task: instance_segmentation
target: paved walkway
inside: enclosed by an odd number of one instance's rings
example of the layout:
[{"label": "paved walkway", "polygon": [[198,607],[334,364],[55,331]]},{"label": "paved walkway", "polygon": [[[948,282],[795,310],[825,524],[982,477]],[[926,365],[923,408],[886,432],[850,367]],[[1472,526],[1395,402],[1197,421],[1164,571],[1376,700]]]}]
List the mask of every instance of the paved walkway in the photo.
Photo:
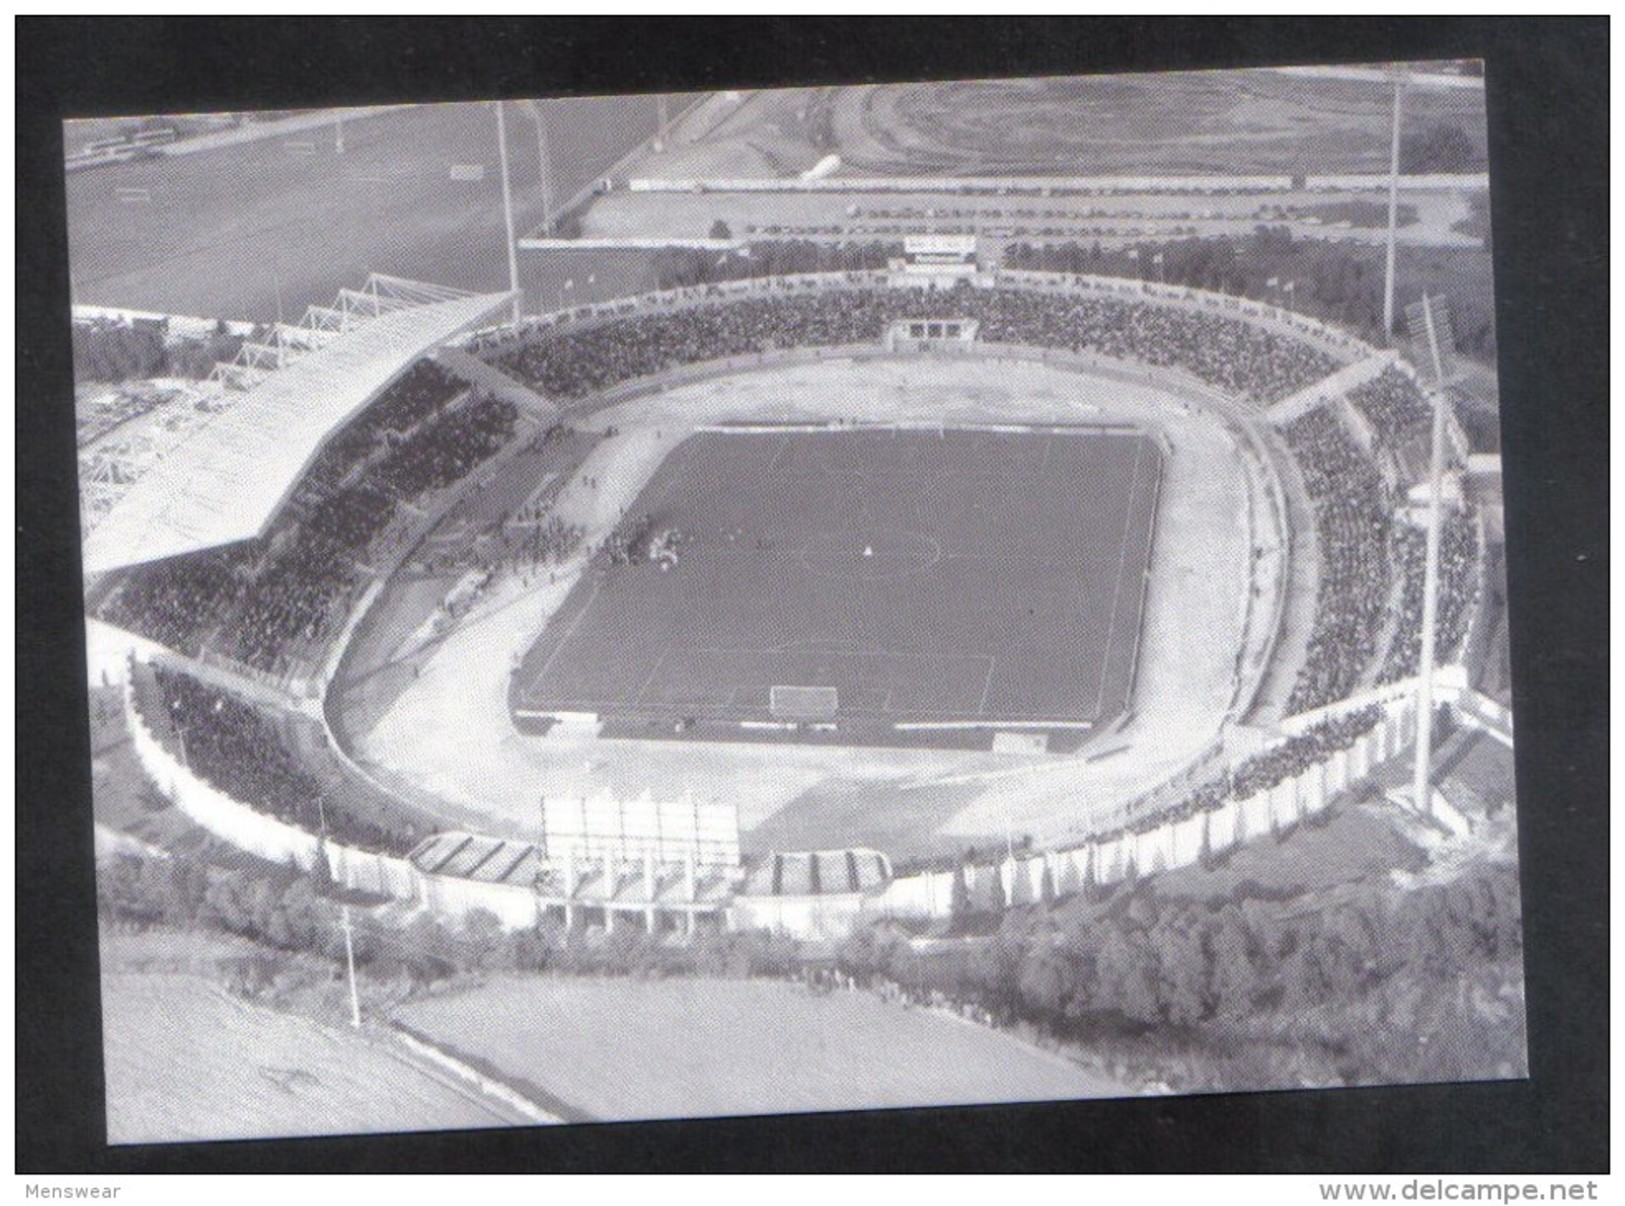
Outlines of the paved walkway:
[{"label": "paved walkway", "polygon": [[435,360],[470,384],[487,390],[499,398],[509,401],[543,422],[550,423],[557,419],[560,413],[559,406],[493,366],[456,347],[448,345],[437,350],[434,355]]},{"label": "paved walkway", "polygon": [[1296,464],[1280,443],[1263,436],[1281,480],[1289,512],[1289,573],[1282,630],[1253,707],[1245,716],[1249,725],[1271,726],[1287,715],[1287,704],[1307,656],[1309,639],[1313,629],[1317,607],[1319,575],[1319,547],[1314,511]]}]

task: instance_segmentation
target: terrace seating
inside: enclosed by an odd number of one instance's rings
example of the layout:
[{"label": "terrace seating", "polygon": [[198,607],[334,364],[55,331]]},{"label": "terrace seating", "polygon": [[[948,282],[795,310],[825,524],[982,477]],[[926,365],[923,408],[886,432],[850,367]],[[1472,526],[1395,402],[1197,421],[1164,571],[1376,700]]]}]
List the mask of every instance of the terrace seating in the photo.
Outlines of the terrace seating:
[{"label": "terrace seating", "polygon": [[431,360],[420,361],[381,394],[365,411],[332,438],[305,475],[301,492],[312,497],[322,498],[343,483],[352,471],[387,442],[391,434],[404,435],[440,411],[467,387],[462,381]]},{"label": "terrace seating", "polygon": [[[289,672],[299,654],[331,637],[335,619],[361,582],[357,564],[394,517],[398,504],[454,483],[505,445],[514,433],[518,410],[506,400],[482,399],[418,426],[404,441],[394,445],[365,481],[304,505],[304,516],[292,516],[282,532],[224,551],[211,551],[138,568],[102,609],[102,617],[188,654],[197,654],[209,627],[220,627],[212,648],[260,670],[278,674]],[[442,373],[398,403],[382,423],[428,414],[444,400],[446,384]]]},{"label": "terrace seating", "polygon": [[[1449,515],[1441,527],[1440,558],[1440,589],[1436,636],[1436,658],[1441,664],[1453,660],[1464,642],[1476,593],[1478,550],[1473,520],[1465,515]],[[1424,531],[1405,524],[1395,532],[1396,559],[1400,567],[1402,590],[1399,621],[1377,681],[1383,684],[1397,682],[1418,673],[1420,667],[1426,543]]]},{"label": "terrace seating", "polygon": [[1218,807],[1229,800],[1246,800],[1298,776],[1329,759],[1339,751],[1351,748],[1360,737],[1374,729],[1383,716],[1380,707],[1370,706],[1343,716],[1321,721],[1274,747],[1237,764],[1212,781],[1199,787],[1172,808],[1158,813],[1151,821],[1157,825],[1186,819]]},{"label": "terrace seating", "polygon": [[[166,710],[169,729],[176,730],[187,767],[224,794],[264,814],[340,844],[364,850],[403,856],[419,837],[408,823],[394,828],[354,812],[341,800],[325,795],[317,779],[305,770],[283,741],[279,725],[253,707],[188,675],[160,666],[154,666],[158,703]],[[152,706],[154,701],[137,692],[138,706]]]},{"label": "terrace seating", "polygon": [[134,567],[114,593],[102,605],[98,616],[107,622],[142,634],[159,643],[188,654],[196,654],[208,628],[226,616],[240,600],[242,589],[240,573],[244,558],[236,550],[220,550]]},{"label": "terrace seating", "polygon": [[1319,707],[1349,696],[1375,654],[1389,592],[1388,536],[1391,510],[1381,477],[1330,415],[1318,410],[1298,419],[1284,429],[1314,506],[1320,553],[1320,585],[1306,663],[1287,704],[1293,714]]},{"label": "terrace seating", "polygon": [[1396,447],[1427,428],[1431,420],[1431,411],[1414,382],[1397,369],[1390,367],[1372,380],[1350,391],[1347,397],[1371,424],[1379,441],[1386,447]]},{"label": "terrace seating", "polygon": [[497,358],[503,370],[557,398],[580,398],[627,380],[688,364],[799,346],[826,346],[877,341],[890,322],[908,318],[963,318],[979,321],[984,340],[1063,348],[1131,360],[1158,367],[1178,367],[1224,391],[1268,404],[1330,374],[1337,362],[1316,348],[1237,319],[1138,300],[963,287],[944,291],[888,290],[820,290],[793,297],[751,296],[712,306],[636,316],[577,331],[537,330],[525,344]]}]

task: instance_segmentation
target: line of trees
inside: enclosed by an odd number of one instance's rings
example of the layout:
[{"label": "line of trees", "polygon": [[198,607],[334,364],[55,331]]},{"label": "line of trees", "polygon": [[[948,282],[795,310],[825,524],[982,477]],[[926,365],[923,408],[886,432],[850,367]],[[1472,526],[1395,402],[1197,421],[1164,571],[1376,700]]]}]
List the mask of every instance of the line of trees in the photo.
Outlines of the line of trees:
[{"label": "line of trees", "polygon": [[1004,1022],[1023,1021],[1059,1038],[1082,1039],[1107,1031],[1135,1035],[1152,1030],[1235,1027],[1272,1013],[1296,1013],[1351,1001],[1400,982],[1445,983],[1489,965],[1519,959],[1522,941],[1517,872],[1510,866],[1489,866],[1454,880],[1397,891],[1390,885],[1361,885],[1323,897],[1281,901],[1255,896],[1217,901],[1160,895],[1150,884],[1126,886],[1098,902],[1068,911],[1033,908],[1011,911],[993,936],[950,956],[920,958],[900,933],[882,924],[859,931],[838,952],[841,968],[864,982],[881,976],[918,989],[972,999]]},{"label": "line of trees", "polygon": [[231,334],[222,321],[207,337],[170,341],[165,321],[100,319],[88,322],[75,322],[71,328],[75,379],[79,382],[114,383],[158,377],[175,377],[194,381],[207,377],[218,361],[234,359],[244,341],[242,337]]},{"label": "line of trees", "polygon": [[[741,252],[725,253],[689,248],[665,248],[655,253],[653,267],[658,289],[667,289],[751,278],[823,272],[879,270],[886,267],[890,259],[902,255],[901,241],[848,242],[832,243],[809,240],[765,240],[751,243]],[[730,238],[727,224],[719,218],[710,231],[712,237]]]},{"label": "line of trees", "polygon": [[[889,923],[863,927],[835,951],[835,970],[871,988],[954,1005],[986,1020],[1088,1048],[1143,1075],[1150,1069],[1185,1089],[1512,1076],[1522,1067],[1521,922],[1516,868],[1492,863],[1449,880],[1399,888],[1385,880],[1346,885],[1323,893],[1275,898],[1254,886],[1217,900],[1163,895],[1150,883],[1124,884],[1097,897],[1008,911],[992,936],[922,953]],[[553,924],[505,932],[491,915],[476,912],[458,926],[425,913],[402,925],[363,909],[355,912],[354,945],[358,975],[372,999],[398,999],[470,976],[503,972],[659,977],[681,975],[784,978],[805,974],[809,952],[792,940],[760,932],[705,932],[688,944],[671,944],[629,926],[591,939]],[[279,1000],[342,974],[343,937],[335,888],[320,874],[305,874],[206,849],[161,860],[125,855],[99,867],[98,892],[103,921],[118,926],[204,930],[251,939],[258,948],[220,962],[226,987],[243,995]]]}]

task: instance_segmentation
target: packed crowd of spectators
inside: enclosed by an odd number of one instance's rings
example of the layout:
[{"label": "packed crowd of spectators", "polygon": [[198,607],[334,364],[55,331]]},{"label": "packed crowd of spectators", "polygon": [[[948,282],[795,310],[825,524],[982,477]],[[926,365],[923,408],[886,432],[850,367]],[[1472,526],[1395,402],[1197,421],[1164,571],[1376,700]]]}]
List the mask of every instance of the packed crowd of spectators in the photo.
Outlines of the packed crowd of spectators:
[{"label": "packed crowd of spectators", "polygon": [[1217,808],[1231,800],[1246,800],[1291,779],[1328,760],[1338,751],[1351,748],[1359,738],[1376,727],[1382,716],[1381,707],[1371,706],[1346,715],[1322,721],[1266,751],[1241,762],[1195,790],[1172,809],[1158,814],[1152,825],[1180,821]]},{"label": "packed crowd of spectators", "polygon": [[225,621],[241,600],[248,561],[238,546],[136,566],[126,572],[123,582],[104,602],[97,613],[102,620],[183,652],[195,655],[211,628]]},{"label": "packed crowd of spectators", "polygon": [[1381,477],[1331,415],[1319,409],[1301,417],[1284,428],[1314,507],[1319,550],[1319,588],[1306,662],[1288,702],[1288,712],[1299,713],[1348,697],[1375,654],[1389,597],[1390,571],[1388,553],[1391,507]]},{"label": "packed crowd of spectators", "polygon": [[[1304,773],[1341,751],[1352,748],[1359,738],[1373,730],[1382,719],[1382,709],[1375,705],[1321,721],[1274,747],[1237,764],[1178,799],[1176,803],[1122,829],[1097,835],[1093,840],[1105,843],[1131,832],[1145,832],[1162,825],[1187,820],[1216,809],[1230,801],[1246,800]],[[893,872],[899,876],[930,870],[943,870],[977,861],[974,847],[963,855],[937,856],[899,862]],[[1026,838],[1023,847],[1031,847],[1031,837]]]},{"label": "packed crowd of spectators", "polygon": [[1350,391],[1347,397],[1371,424],[1380,442],[1390,446],[1397,444],[1427,428],[1431,421],[1431,412],[1419,389],[1411,379],[1397,369],[1390,367],[1372,380]]},{"label": "packed crowd of spectators", "polygon": [[586,530],[582,525],[569,522],[539,509],[526,509],[510,523],[502,525],[494,532],[450,550],[423,557],[420,564],[426,573],[449,574],[477,568],[520,576],[528,585],[531,575],[568,560],[581,546]]},{"label": "packed crowd of spectators", "polygon": [[400,445],[369,477],[370,482],[407,501],[459,481],[479,464],[493,456],[513,437],[518,411],[511,401],[487,397],[477,400],[438,419],[420,431],[418,436]]},{"label": "packed crowd of spectators", "polygon": [[335,601],[343,598],[358,584],[356,561],[380,534],[397,511],[395,501],[369,483],[343,489],[317,505],[246,593],[228,634],[229,644],[220,651],[259,668],[278,674],[286,670],[295,642],[320,642],[327,636]]},{"label": "packed crowd of spectators", "polygon": [[[1475,524],[1468,514],[1448,515],[1441,526],[1439,595],[1435,652],[1438,665],[1448,663],[1458,654],[1465,639],[1477,591],[1479,554]],[[1397,682],[1418,673],[1420,667],[1427,536],[1423,530],[1405,523],[1397,526],[1394,536],[1395,555],[1402,581],[1400,615],[1378,681],[1384,684]]]},{"label": "packed crowd of spectators", "polygon": [[[396,392],[384,418],[364,417],[373,437],[386,439],[388,454],[363,480],[312,502],[308,493],[276,534],[224,550],[213,550],[134,568],[101,609],[102,618],[189,654],[197,654],[206,639],[216,651],[273,674],[287,673],[330,635],[342,605],[362,583],[359,563],[396,514],[399,504],[454,483],[505,445],[514,433],[518,409],[510,402],[485,397],[423,422],[445,403],[450,382],[436,365],[418,369],[414,387]],[[417,427],[402,440],[395,443],[395,423]]]},{"label": "packed crowd of spectators", "polygon": [[332,438],[305,474],[304,490],[322,497],[343,483],[353,470],[391,442],[398,440],[441,411],[467,388],[463,382],[432,360],[421,360],[386,390],[354,420]]},{"label": "packed crowd of spectators", "polygon": [[581,330],[539,329],[530,342],[497,358],[499,366],[557,398],[576,399],[633,378],[655,375],[682,365],[789,348],[878,342],[890,322],[914,319],[965,319],[979,322],[981,340],[1062,348],[1160,367],[1177,367],[1226,392],[1268,404],[1325,377],[1338,367],[1334,358],[1307,344],[1238,319],[1134,299],[961,286],[944,290],[857,289],[823,290],[788,296],[752,296],[682,310],[635,314]]},{"label": "packed crowd of spectators", "polygon": [[158,701],[167,714],[167,727],[176,734],[175,751],[189,769],[224,794],[264,814],[340,844],[364,850],[397,855],[407,853],[416,839],[409,825],[389,826],[355,812],[342,801],[325,792],[316,778],[303,768],[284,742],[279,725],[251,705],[176,670],[154,666]]}]

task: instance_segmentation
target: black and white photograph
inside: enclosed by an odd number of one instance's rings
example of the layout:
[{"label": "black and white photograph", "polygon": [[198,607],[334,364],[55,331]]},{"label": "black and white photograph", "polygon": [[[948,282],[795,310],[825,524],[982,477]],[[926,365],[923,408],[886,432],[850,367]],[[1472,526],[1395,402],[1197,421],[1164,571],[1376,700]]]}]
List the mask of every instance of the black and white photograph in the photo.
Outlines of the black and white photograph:
[{"label": "black and white photograph", "polygon": [[62,128],[106,1143],[140,1145],[1526,1080],[1529,1073],[1508,551],[1485,63],[1459,58],[1104,74],[1063,74],[74,116]]}]

